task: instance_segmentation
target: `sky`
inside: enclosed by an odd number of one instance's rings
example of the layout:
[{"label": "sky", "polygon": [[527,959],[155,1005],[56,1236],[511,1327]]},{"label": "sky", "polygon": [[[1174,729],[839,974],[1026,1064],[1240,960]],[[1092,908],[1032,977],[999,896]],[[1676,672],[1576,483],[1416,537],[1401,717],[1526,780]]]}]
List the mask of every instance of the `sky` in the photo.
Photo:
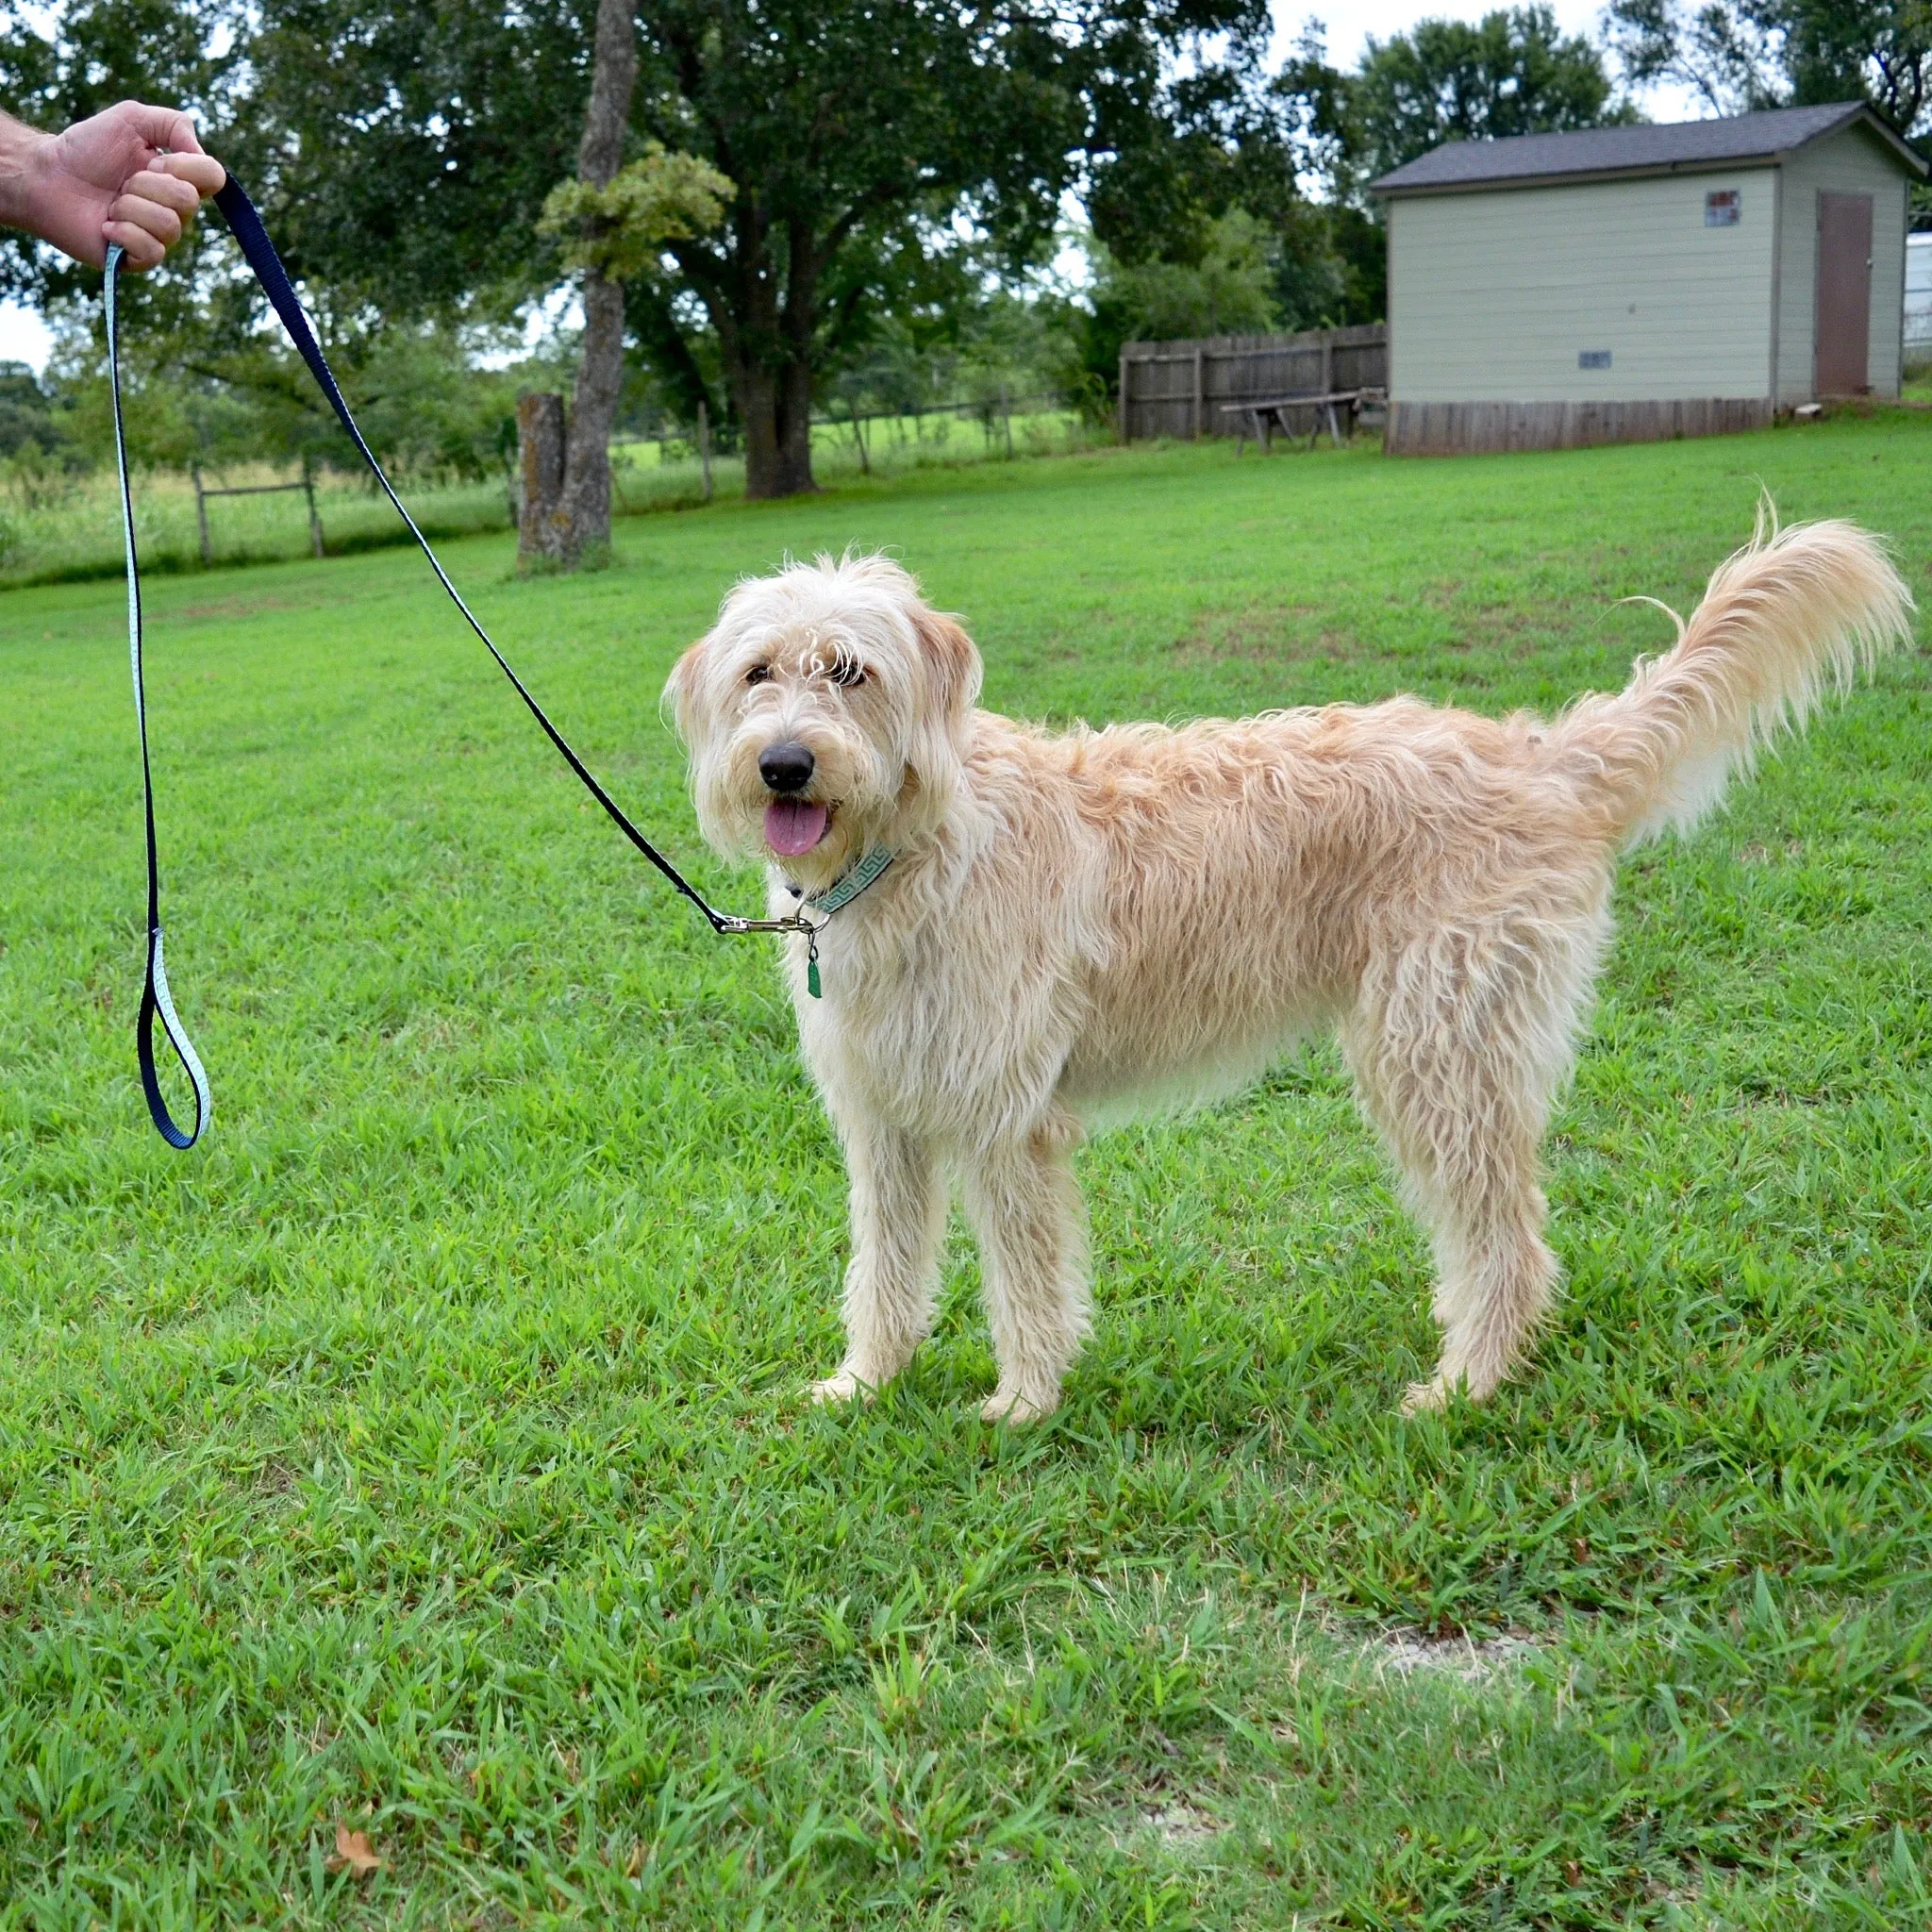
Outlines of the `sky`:
[{"label": "sky", "polygon": [[[1497,4],[1522,4],[1522,0],[1273,0],[1282,50],[1298,39],[1305,21],[1311,15],[1324,23],[1328,58],[1337,66],[1354,67],[1371,36],[1383,40],[1427,17],[1477,18]],[[10,302],[0,305],[0,360],[25,361],[38,372],[44,368],[52,340],[38,313]],[[1567,33],[1595,36],[1601,0],[1553,0],[1559,25]],[[1641,97],[1641,104],[1653,120],[1698,119],[1698,106],[1672,91],[1657,90]]]}]

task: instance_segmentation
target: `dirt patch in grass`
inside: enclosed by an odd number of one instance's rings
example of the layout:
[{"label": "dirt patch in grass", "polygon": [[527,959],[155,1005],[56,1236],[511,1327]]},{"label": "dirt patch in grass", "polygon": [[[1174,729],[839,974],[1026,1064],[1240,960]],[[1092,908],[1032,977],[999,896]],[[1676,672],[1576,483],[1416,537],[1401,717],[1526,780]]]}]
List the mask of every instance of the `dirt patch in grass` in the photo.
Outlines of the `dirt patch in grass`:
[{"label": "dirt patch in grass", "polygon": [[1182,1793],[1161,1792],[1145,1797],[1139,1805],[1129,1835],[1135,1837],[1149,1836],[1167,1847],[1181,1849],[1198,1846],[1220,1836],[1226,1828],[1221,1821]]},{"label": "dirt patch in grass", "polygon": [[237,595],[185,606],[174,610],[148,610],[144,619],[150,627],[175,624],[252,618],[273,612],[313,608],[313,599],[282,598]]},{"label": "dirt patch in grass", "polygon": [[1358,641],[1347,633],[1327,627],[1307,635],[1308,622],[1321,614],[1318,607],[1307,604],[1253,606],[1241,610],[1204,613],[1172,644],[1174,657],[1187,662],[1214,663],[1232,661],[1343,663],[1362,655]]},{"label": "dirt patch in grass", "polygon": [[1534,1639],[1508,1631],[1479,1641],[1465,1634],[1440,1639],[1409,1626],[1391,1630],[1363,1649],[1377,1674],[1454,1676],[1471,1684],[1482,1684],[1514,1670],[1541,1648]]}]

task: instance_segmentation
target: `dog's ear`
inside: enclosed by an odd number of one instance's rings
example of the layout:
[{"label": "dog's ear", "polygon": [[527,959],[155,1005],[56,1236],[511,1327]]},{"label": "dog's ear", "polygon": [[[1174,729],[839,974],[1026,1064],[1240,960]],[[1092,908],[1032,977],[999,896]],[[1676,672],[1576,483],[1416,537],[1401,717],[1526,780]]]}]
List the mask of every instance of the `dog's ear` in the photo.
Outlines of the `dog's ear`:
[{"label": "dog's ear", "polygon": [[694,642],[679,657],[667,680],[661,702],[669,706],[678,736],[688,745],[691,742],[694,708],[702,657],[710,640],[708,634]]},{"label": "dog's ear", "polygon": [[949,735],[957,739],[978,697],[983,677],[980,656],[969,636],[955,619],[921,605],[915,608],[913,621],[928,682],[929,708],[933,716],[942,721]]},{"label": "dog's ear", "polygon": [[926,689],[907,752],[905,782],[900,801],[902,833],[910,837],[936,828],[950,808],[960,778],[960,763],[966,748],[967,724],[981,687],[981,660],[969,636],[955,620],[915,603],[912,617]]}]

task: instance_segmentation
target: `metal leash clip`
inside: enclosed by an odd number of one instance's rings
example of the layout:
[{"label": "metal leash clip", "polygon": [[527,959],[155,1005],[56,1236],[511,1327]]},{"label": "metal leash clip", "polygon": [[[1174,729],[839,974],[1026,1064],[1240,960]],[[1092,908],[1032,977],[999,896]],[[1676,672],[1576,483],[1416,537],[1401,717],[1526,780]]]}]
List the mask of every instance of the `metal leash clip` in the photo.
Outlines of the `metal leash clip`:
[{"label": "metal leash clip", "polygon": [[774,919],[752,919],[731,915],[718,915],[715,929],[722,934],[736,936],[769,932],[815,934],[817,925],[795,913]]}]

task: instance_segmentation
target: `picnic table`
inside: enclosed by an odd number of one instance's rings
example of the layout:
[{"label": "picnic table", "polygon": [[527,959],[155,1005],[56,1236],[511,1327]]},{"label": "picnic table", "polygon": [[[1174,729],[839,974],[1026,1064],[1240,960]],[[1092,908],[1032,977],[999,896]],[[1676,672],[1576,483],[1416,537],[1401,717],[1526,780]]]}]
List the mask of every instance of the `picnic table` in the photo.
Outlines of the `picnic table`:
[{"label": "picnic table", "polygon": [[1338,410],[1344,414],[1351,429],[1365,399],[1380,392],[1356,388],[1247,400],[1221,406],[1222,413],[1237,416],[1237,455],[1241,454],[1250,435],[1257,441],[1264,455],[1270,453],[1272,433],[1277,427],[1285,437],[1297,434],[1288,416],[1291,410],[1312,411],[1308,448],[1313,449],[1324,421],[1336,447],[1344,440]]}]

